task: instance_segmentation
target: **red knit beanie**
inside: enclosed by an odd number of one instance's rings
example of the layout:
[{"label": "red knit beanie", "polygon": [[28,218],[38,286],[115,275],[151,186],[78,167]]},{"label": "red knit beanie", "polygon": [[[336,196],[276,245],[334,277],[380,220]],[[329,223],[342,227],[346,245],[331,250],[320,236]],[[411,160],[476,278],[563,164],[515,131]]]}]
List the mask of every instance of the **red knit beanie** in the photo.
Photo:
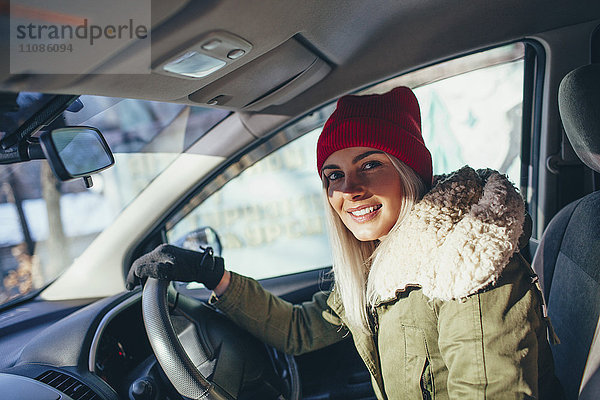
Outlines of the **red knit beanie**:
[{"label": "red knit beanie", "polygon": [[353,95],[344,96],[338,100],[336,109],[326,122],[317,144],[317,167],[320,176],[322,166],[327,158],[336,151],[350,147],[371,147],[385,152],[396,157],[415,171],[423,180],[428,187],[432,185],[432,161],[430,153],[424,143],[421,133],[421,123],[419,106],[416,98],[412,90],[406,87],[398,87],[384,94],[359,96]]}]

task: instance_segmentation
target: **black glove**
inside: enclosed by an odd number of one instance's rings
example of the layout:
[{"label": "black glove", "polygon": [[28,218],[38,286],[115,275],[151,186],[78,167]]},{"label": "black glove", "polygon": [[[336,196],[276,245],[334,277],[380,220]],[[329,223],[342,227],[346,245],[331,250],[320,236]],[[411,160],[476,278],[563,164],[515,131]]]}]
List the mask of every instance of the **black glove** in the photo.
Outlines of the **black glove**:
[{"label": "black glove", "polygon": [[202,283],[209,289],[212,290],[219,284],[224,273],[224,259],[213,255],[213,250],[210,246],[200,252],[189,250],[166,244],[161,244],[152,251],[142,256],[133,262],[128,275],[126,285],[127,290],[131,290],[140,283],[141,279],[149,277],[155,278],[161,280],[170,280],[190,282],[194,281]]}]

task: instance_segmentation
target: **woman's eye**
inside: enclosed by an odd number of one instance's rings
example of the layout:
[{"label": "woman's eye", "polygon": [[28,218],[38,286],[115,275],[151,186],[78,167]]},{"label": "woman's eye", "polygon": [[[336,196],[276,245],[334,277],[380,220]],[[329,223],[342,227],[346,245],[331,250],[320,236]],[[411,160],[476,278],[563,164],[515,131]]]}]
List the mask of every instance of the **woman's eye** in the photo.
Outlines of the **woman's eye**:
[{"label": "woman's eye", "polygon": [[327,179],[331,182],[336,180],[342,177],[343,176],[341,172],[335,171],[336,172],[331,172],[331,173],[327,175]]},{"label": "woman's eye", "polygon": [[369,161],[365,163],[364,163],[362,167],[363,170],[369,170],[377,167],[381,165],[382,165],[382,163],[378,161]]}]

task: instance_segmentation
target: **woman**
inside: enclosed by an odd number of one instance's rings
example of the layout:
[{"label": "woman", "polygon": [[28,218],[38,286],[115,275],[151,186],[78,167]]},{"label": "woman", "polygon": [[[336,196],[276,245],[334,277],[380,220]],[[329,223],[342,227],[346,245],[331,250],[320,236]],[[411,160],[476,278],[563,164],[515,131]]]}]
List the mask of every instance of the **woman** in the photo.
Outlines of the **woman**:
[{"label": "woman", "polygon": [[411,90],[402,86],[382,95],[342,97],[324,128],[317,145],[317,165],[326,195],[334,260],[334,290],[329,294],[317,293],[311,302],[294,306],[266,292],[256,281],[224,270],[224,261],[208,252],[200,253],[163,245],[134,262],[127,282],[130,289],[143,277],[202,282],[214,291],[211,302],[237,323],[262,340],[286,352],[296,354],[315,350],[341,340],[349,332],[371,376],[377,398],[547,398],[557,394],[550,349],[546,339],[546,320],[542,312],[542,300],[530,267],[519,253],[519,241],[527,244],[528,234],[523,232],[525,209],[521,197],[507,178],[494,171],[467,168],[433,179],[431,157],[422,139],[418,103]]}]

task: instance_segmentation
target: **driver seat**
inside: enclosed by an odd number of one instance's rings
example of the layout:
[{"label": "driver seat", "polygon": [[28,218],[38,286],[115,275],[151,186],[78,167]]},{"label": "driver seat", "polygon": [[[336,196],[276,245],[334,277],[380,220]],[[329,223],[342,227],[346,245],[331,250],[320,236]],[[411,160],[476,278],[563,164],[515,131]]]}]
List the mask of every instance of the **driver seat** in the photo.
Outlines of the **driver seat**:
[{"label": "driver seat", "polygon": [[[596,185],[596,191],[566,206],[552,219],[543,236],[533,261],[533,267],[540,277],[552,324],[561,343],[552,347],[556,372],[568,399],[600,399],[600,327],[599,323],[600,307],[600,191]],[[563,125],[568,138],[579,158],[592,170],[600,173],[600,64],[591,64],[577,69],[564,76],[559,89],[559,109]]]}]

